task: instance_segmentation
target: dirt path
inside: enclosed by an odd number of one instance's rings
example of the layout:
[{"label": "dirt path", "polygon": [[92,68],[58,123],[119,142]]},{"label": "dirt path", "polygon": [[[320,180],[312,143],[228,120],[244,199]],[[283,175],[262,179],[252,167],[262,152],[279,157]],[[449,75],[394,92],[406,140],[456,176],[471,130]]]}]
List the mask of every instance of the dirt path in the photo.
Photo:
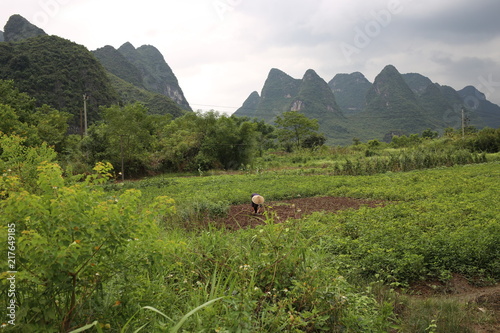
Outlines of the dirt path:
[{"label": "dirt path", "polygon": [[478,325],[474,328],[474,332],[479,333],[495,333],[500,332],[500,284],[484,287],[478,287],[471,284],[467,279],[462,276],[456,274],[446,283],[435,281],[427,281],[416,284],[411,289],[414,294],[412,297],[426,299],[430,298],[455,300],[465,304],[468,304],[477,315],[486,314],[490,314],[492,319],[489,323],[482,325]]}]

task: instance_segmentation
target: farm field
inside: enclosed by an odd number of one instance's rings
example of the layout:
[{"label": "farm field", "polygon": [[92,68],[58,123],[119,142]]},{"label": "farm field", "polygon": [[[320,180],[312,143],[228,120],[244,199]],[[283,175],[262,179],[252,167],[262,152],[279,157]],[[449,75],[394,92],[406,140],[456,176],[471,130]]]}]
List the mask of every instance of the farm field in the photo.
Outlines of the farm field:
[{"label": "farm field", "polygon": [[[11,188],[10,196],[2,202],[2,226],[17,221],[19,266],[17,280],[20,305],[16,320],[25,331],[69,331],[83,326],[80,331],[117,332],[337,332],[494,332],[499,330],[500,228],[500,162],[490,162],[403,172],[387,172],[368,175],[332,175],[329,169],[259,169],[227,174],[201,174],[197,176],[172,177],[160,176],[126,183],[106,183],[98,175],[82,183],[62,183],[57,165],[42,164],[38,191],[31,193],[20,190],[15,178],[3,177],[3,186]],[[250,193],[259,193],[266,198],[265,213],[255,216],[250,213]],[[106,174],[106,167],[101,164],[98,174]],[[9,230],[2,228],[2,238]]]},{"label": "farm field", "polygon": [[[255,227],[260,232],[271,232],[277,243],[287,242],[282,230],[293,229],[302,250],[334,261],[324,265],[324,273],[333,269],[345,279],[360,288],[364,284],[378,282],[392,290],[401,290],[409,293],[430,292],[457,293],[451,286],[457,278],[467,279],[470,288],[493,286],[499,275],[499,260],[500,218],[496,204],[500,198],[500,166],[497,162],[474,165],[362,176],[305,175],[299,171],[275,171],[229,175],[220,175],[172,179],[154,178],[136,186],[144,186],[143,192],[145,199],[164,194],[178,202],[177,217],[164,222],[195,229],[199,220],[205,229],[209,220],[216,229],[223,226],[227,231],[211,230],[226,235],[228,231],[242,228],[237,237],[255,237]],[[260,192],[269,201],[264,216],[254,216],[250,214],[249,193]],[[384,318],[386,327],[374,329],[384,331],[389,329],[391,318]],[[285,246],[284,255],[288,258],[293,243]],[[263,264],[260,257],[257,264],[245,264],[248,260],[241,261],[239,266]],[[294,273],[277,271],[273,274],[287,276]],[[498,304],[498,299],[493,298],[493,310]],[[228,257],[212,259],[226,261]],[[363,329],[356,324],[354,331]],[[428,325],[432,325],[433,318],[429,318]]]}]

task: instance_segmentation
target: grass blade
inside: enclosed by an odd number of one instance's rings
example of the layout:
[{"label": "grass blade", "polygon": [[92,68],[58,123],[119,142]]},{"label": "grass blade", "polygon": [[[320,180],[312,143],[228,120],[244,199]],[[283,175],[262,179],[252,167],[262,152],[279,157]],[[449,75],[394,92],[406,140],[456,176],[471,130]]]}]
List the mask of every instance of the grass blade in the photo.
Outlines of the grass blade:
[{"label": "grass blade", "polygon": [[225,297],[221,297],[208,301],[192,310],[182,317],[180,321],[171,329],[170,333],[177,333],[177,332],[187,319],[192,315],[203,308],[208,306],[217,301]]}]

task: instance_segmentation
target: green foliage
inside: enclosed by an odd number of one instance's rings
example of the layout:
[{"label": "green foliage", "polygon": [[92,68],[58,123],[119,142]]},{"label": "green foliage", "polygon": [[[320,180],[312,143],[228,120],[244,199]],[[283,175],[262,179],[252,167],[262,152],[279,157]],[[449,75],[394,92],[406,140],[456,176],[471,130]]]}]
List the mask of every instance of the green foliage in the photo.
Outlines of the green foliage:
[{"label": "green foliage", "polygon": [[[136,104],[103,109],[103,121],[92,127],[82,143],[89,153],[89,160],[120,163],[123,156],[129,170],[198,170],[201,177],[157,177],[135,182],[109,183],[114,174],[111,163],[99,163],[86,175],[66,180],[55,161],[57,154],[46,144],[28,145],[25,139],[11,134],[0,137],[0,226],[0,234],[6,240],[10,225],[16,224],[16,280],[19,284],[17,316],[19,327],[27,331],[141,330],[158,331],[169,329],[262,332],[291,331],[390,331],[398,320],[392,302],[378,300],[365,282],[374,280],[389,286],[405,287],[420,279],[437,278],[445,283],[456,272],[480,284],[500,279],[499,257],[500,217],[495,209],[498,199],[498,163],[486,163],[485,151],[495,151],[497,131],[486,129],[462,138],[453,134],[442,140],[424,140],[416,135],[400,141],[397,147],[374,140],[348,148],[301,149],[292,154],[268,153],[256,160],[260,139],[272,137],[273,128],[257,122],[210,113],[186,115],[173,120],[168,116],[150,116],[142,105]],[[331,214],[325,212],[281,223],[270,213],[262,217],[262,227],[231,232],[213,228],[212,221],[226,215],[230,204],[248,203],[248,193],[264,193],[268,201],[324,195],[393,200],[384,207]],[[1,105],[3,125],[12,124],[16,131],[54,144],[77,150],[78,139],[70,137],[70,146],[61,135],[65,115],[47,106],[36,108],[32,100],[5,83],[0,85],[8,104]],[[455,330],[459,327],[426,316],[425,327]],[[205,170],[213,168],[244,169],[239,174],[219,175]],[[7,279],[3,279],[2,294],[8,293]],[[8,242],[2,243],[0,250],[7,251]],[[406,172],[437,167],[441,169]]]},{"label": "green foliage", "polygon": [[319,147],[324,145],[326,141],[326,137],[322,134],[311,134],[303,140],[302,145],[303,148],[306,148],[315,149]]},{"label": "green foliage", "polygon": [[308,136],[316,133],[314,131],[319,130],[318,119],[309,119],[303,114],[296,111],[288,111],[277,117],[275,121],[278,129],[277,134],[278,138],[282,145],[289,148],[288,151],[293,147],[300,147],[304,139]]},{"label": "green foliage", "polygon": [[36,145],[45,142],[50,145],[55,147],[56,151],[61,151],[65,140],[68,127],[67,122],[70,117],[68,113],[60,112],[46,105],[37,108],[34,106],[35,100],[31,98],[14,87],[13,81],[6,81],[0,80],[0,132],[10,135],[15,134],[25,137],[25,144],[30,145]]},{"label": "green foliage", "polygon": [[500,129],[485,128],[480,131],[472,135],[468,135],[465,139],[463,145],[467,148],[472,151],[479,152],[493,153],[500,152]]},{"label": "green foliage", "polygon": [[403,299],[404,309],[404,315],[406,319],[401,323],[401,332],[445,332],[470,333],[476,331],[472,328],[478,324],[482,324],[479,319],[481,316],[481,312],[477,311],[477,307],[468,306],[455,300],[443,299]]},{"label": "green foliage", "polygon": [[289,154],[285,153],[279,154],[269,154],[255,162],[263,169],[285,167],[298,169],[288,171],[289,173],[306,174],[322,174],[327,173],[333,175],[371,175],[379,173],[407,171],[420,169],[476,163],[482,163],[488,161],[486,153],[474,152],[461,148],[457,148],[452,144],[444,144],[437,142],[430,146],[421,146],[404,149],[393,149],[375,140],[365,144],[360,144],[347,148],[330,148],[324,147],[315,151],[297,151]]},{"label": "green foliage", "polygon": [[[13,171],[6,171],[2,177],[2,235],[6,235],[6,224],[16,223],[18,268],[17,280],[23,287],[19,292],[18,324],[30,331],[74,329],[165,331],[181,323],[184,331],[271,332],[284,331],[385,332],[398,327],[412,327],[411,316],[404,323],[395,310],[397,300],[377,297],[370,281],[384,282],[388,287],[405,286],[421,279],[437,278],[445,282],[452,274],[459,273],[481,284],[500,278],[499,257],[500,217],[497,212],[499,167],[497,162],[409,172],[390,172],[368,176],[331,176],[328,167],[320,174],[307,174],[302,170],[262,170],[229,175],[210,175],[202,177],[156,177],[141,181],[111,184],[106,181],[112,172],[110,164],[100,164],[83,182],[70,185],[62,178],[60,167],[42,160],[32,164],[35,169],[33,188],[27,191],[25,182]],[[392,200],[383,207],[336,213],[319,212],[301,219],[281,223],[271,212],[263,216],[261,227],[230,232],[209,226],[210,221],[223,215],[229,204],[248,203],[248,194],[255,191],[266,194],[266,202],[301,196],[325,195]],[[298,163],[319,163],[328,151],[302,152]],[[459,326],[426,315],[423,326],[454,329]],[[184,215],[191,219],[188,225],[208,219],[208,226],[186,230],[181,222]],[[349,154],[363,155],[366,146],[356,151],[337,149],[339,161]],[[5,142],[6,152],[15,151],[16,141]],[[17,154],[3,156],[4,165],[15,165],[15,158],[5,158]],[[373,145],[372,149],[383,156],[384,144]],[[448,318],[463,310],[450,308]],[[410,307],[423,313],[416,304]],[[218,118],[208,118],[216,124]]]},{"label": "green foliage", "polygon": [[398,136],[393,136],[391,141],[391,145],[396,148],[401,148],[408,147],[417,146],[422,142],[421,139],[418,134],[413,134],[408,137],[406,135]]},{"label": "green foliage", "polygon": [[47,105],[43,105],[40,107],[35,109],[35,113],[30,118],[31,123],[35,124],[38,135],[42,141],[47,143],[48,145],[53,146],[56,151],[62,151],[67,137],[68,126],[68,122],[71,117],[69,113],[59,111],[54,109]]},{"label": "green foliage", "polygon": [[14,87],[14,81],[10,80],[0,80],[0,100],[2,105],[10,106],[13,110],[14,109],[21,122],[27,122],[30,113],[34,110],[35,104],[35,100],[26,93],[21,93],[18,89]]},{"label": "green foliage", "polygon": [[[150,148],[153,139],[152,134],[153,130],[152,119],[147,116],[147,111],[141,104],[133,104],[123,107],[114,106],[102,110],[104,126],[103,130],[107,137],[106,153],[112,164],[117,166],[123,163],[127,165],[126,174],[137,174],[142,172],[141,165],[147,152]],[[120,171],[125,173],[125,170]]]},{"label": "green foliage", "polygon": [[138,102],[144,105],[148,110],[148,114],[160,114],[162,115],[169,114],[175,117],[179,117],[186,113],[186,111],[181,109],[173,100],[166,96],[157,93],[151,92],[127,82],[112,74],[108,74],[111,83],[119,95],[122,102],[126,104],[132,104]]},{"label": "green foliage", "polygon": [[[22,286],[16,296],[20,307],[16,314],[19,325],[26,331],[36,331],[50,327],[64,331],[86,322],[88,315],[94,313],[93,300],[98,296],[103,284],[115,274],[117,268],[112,258],[121,255],[131,239],[147,235],[155,230],[157,219],[172,210],[172,200],[161,196],[144,209],[137,209],[140,199],[140,192],[136,190],[128,190],[118,197],[110,196],[94,185],[106,182],[110,175],[111,164],[98,164],[95,168],[95,174],[88,176],[84,183],[66,186],[60,167],[56,164],[43,161],[37,164],[37,185],[35,189],[26,187],[23,180],[17,174],[6,172],[0,179],[3,198],[0,202],[2,212],[0,232],[6,240],[7,226],[15,226],[17,243],[16,252],[17,283]],[[4,285],[3,294],[7,289],[3,278]],[[8,162],[15,162],[11,156]],[[6,251],[4,242],[1,247]]]},{"label": "green foliage", "polygon": [[434,131],[433,131],[430,129],[426,129],[426,130],[422,132],[422,138],[429,139],[434,139],[438,137],[438,132]]},{"label": "green foliage", "polygon": [[[0,138],[0,171],[12,179],[17,179],[23,184],[23,188],[31,193],[37,192],[38,188],[38,167],[41,163],[48,162],[54,162],[56,158],[57,154],[52,148],[48,147],[45,143],[38,147],[28,147],[24,145],[25,139],[15,136],[2,135]],[[0,187],[0,190],[7,191],[7,189]],[[3,195],[8,194],[4,191]]]},{"label": "green foliage", "polygon": [[263,132],[258,132],[258,124],[248,121],[242,121],[232,117],[222,116],[214,112],[204,114],[198,113],[188,114],[169,123],[161,130],[159,139],[158,154],[167,168],[175,171],[219,169],[238,169],[242,165],[250,164],[257,152],[257,136]]},{"label": "green foliage", "polygon": [[383,276],[388,282],[407,283],[430,275],[441,276],[441,272],[448,271],[458,272],[470,276],[481,275],[498,277],[498,267],[494,264],[498,251],[496,243],[498,232],[497,213],[491,210],[497,197],[495,193],[497,172],[497,164],[482,164],[477,166],[461,167],[404,173],[391,173],[373,176],[341,177],[331,177],[323,175],[309,175],[306,179],[299,173],[286,173],[262,172],[257,175],[233,176],[216,176],[188,179],[179,179],[174,186],[163,187],[158,193],[165,193],[177,199],[181,207],[185,204],[183,198],[199,195],[208,200],[233,199],[236,203],[248,201],[246,194],[257,188],[260,193],[268,193],[273,200],[300,196],[329,195],[335,196],[366,197],[404,201],[378,210],[366,209],[320,218],[321,222],[333,228],[317,232],[333,237],[324,239],[324,243],[332,254],[341,256],[343,262],[348,258],[354,273]]}]

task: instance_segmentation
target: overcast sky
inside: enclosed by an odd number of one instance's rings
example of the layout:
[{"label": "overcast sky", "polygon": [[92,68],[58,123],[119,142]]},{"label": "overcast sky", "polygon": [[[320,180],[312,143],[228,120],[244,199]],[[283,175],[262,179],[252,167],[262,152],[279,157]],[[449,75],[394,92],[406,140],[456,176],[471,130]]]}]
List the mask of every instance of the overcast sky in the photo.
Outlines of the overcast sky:
[{"label": "overcast sky", "polygon": [[19,14],[52,35],[57,35],[83,45],[91,51],[109,44],[116,48],[129,41],[136,47],[149,43],[159,49],[174,72],[187,99],[193,109],[213,109],[230,114],[240,106],[252,91],[260,91],[271,68],[277,68],[296,78],[301,78],[307,69],[314,69],[327,83],[338,73],[362,72],[371,82],[386,65],[392,64],[402,73],[417,72],[442,85],[448,85],[458,90],[467,85],[474,85],[496,104],[500,103],[500,0],[226,0],[2,0],[0,6],[0,27],[4,26],[11,14]]}]

